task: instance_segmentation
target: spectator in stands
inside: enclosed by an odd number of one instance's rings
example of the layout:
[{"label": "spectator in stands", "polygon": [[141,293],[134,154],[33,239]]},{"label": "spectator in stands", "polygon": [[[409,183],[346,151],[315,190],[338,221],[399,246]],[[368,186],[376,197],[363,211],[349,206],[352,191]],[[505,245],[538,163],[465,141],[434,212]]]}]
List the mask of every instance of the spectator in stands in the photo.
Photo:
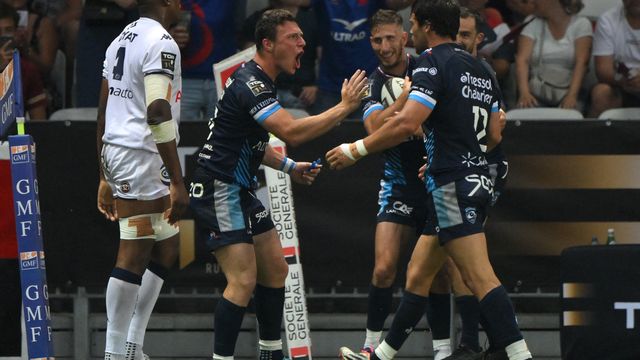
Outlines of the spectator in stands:
[{"label": "spectator in stands", "polygon": [[301,9],[299,0],[270,0],[270,7],[257,11],[246,19],[241,32],[240,41],[241,48],[247,48],[255,44],[255,25],[264,12],[270,9],[281,8],[290,11],[295,17],[302,31],[306,43],[303,56],[300,60],[300,67],[293,76],[282,72],[275,81],[278,87],[278,100],[283,107],[288,108],[306,109],[315,103],[318,88],[316,82],[315,70],[319,43],[318,25],[314,9],[306,7]]},{"label": "spectator in stands", "polygon": [[[81,19],[83,4],[83,0],[66,0],[64,10],[56,17],[56,25],[60,34],[61,45],[60,45],[66,57],[66,75],[65,73],[66,86],[65,93],[70,95],[72,89],[76,47],[78,35],[80,19]],[[69,95],[66,99],[68,103],[64,105],[66,106],[70,105],[71,100]]]},{"label": "spectator in stands", "polygon": [[98,107],[100,85],[102,80],[101,73],[95,69],[102,69],[105,52],[110,43],[122,30],[128,24],[138,18],[135,0],[116,0],[112,1],[102,0],[86,0],[82,13],[79,26],[77,45],[78,51],[76,55],[76,74],[75,107]]},{"label": "spectator in stands", "polygon": [[[58,34],[53,21],[43,13],[39,11],[39,6],[34,6],[28,7],[29,4],[27,0],[4,0],[4,2],[17,10],[20,15],[18,26],[15,33],[15,39],[18,45],[21,49],[21,54],[35,64],[42,75],[47,78],[54,64],[58,47]],[[32,2],[32,4],[38,4],[41,2]]]},{"label": "spectator in stands", "polygon": [[524,28],[519,38],[516,59],[516,73],[519,96],[516,106],[523,108],[546,106],[574,109],[581,109],[585,100],[579,95],[585,73],[588,65],[592,41],[592,26],[589,20],[575,15],[583,8],[582,0],[535,0],[535,13],[538,17]]},{"label": "spectator in stands", "polygon": [[[216,86],[213,76],[212,65],[236,53],[238,47],[236,42],[237,34],[237,25],[242,22],[238,19],[244,17],[244,7],[242,2],[223,0],[184,0],[182,4],[183,8],[183,20],[169,30],[176,41],[182,52],[183,77],[182,82],[181,121],[194,121],[207,120],[213,117],[217,99]],[[183,23],[188,17],[186,12],[190,12],[190,20],[188,25]]]},{"label": "spectator in stands", "polygon": [[[318,114],[337,104],[341,100],[340,92],[343,79],[348,78],[358,69],[365,70],[368,75],[377,67],[378,61],[371,48],[369,40],[370,32],[369,18],[380,8],[401,9],[411,5],[414,0],[374,0],[364,1],[302,0],[301,5],[312,2],[318,16],[320,43],[322,48],[318,80],[318,92],[315,103],[310,110],[312,114]],[[363,118],[360,110],[349,117],[356,118]]]},{"label": "spectator in stands", "polygon": [[500,12],[496,8],[487,7],[488,0],[459,0],[460,6],[465,7],[471,11],[475,11],[481,14],[485,20],[481,30],[485,35],[483,42],[479,45],[478,50],[480,56],[489,58],[493,53],[502,43],[503,37],[510,32],[510,28],[504,21]]},{"label": "spectator in stands", "polygon": [[[41,76],[36,66],[27,58],[21,56],[20,66],[22,79],[23,97],[26,112],[30,120],[46,120],[46,108],[47,100]],[[16,43],[15,37],[19,20],[19,15],[13,7],[4,3],[0,3],[0,37],[7,40],[1,44],[0,51],[0,70],[4,70],[12,59]]]},{"label": "spectator in stands", "polygon": [[603,14],[598,20],[594,42],[594,52],[596,72],[599,83],[593,89],[591,93],[591,107],[589,116],[596,117],[607,109],[619,107],[640,106],[640,0],[623,0],[621,4]]}]

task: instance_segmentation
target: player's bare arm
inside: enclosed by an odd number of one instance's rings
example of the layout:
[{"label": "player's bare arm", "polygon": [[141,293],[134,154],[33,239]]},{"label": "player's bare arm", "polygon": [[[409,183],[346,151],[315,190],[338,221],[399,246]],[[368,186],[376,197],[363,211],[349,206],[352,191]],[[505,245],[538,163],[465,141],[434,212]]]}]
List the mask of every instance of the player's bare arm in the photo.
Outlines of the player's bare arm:
[{"label": "player's bare arm", "polygon": [[497,112],[492,112],[489,123],[489,130],[487,146],[487,152],[494,148],[498,144],[502,141],[502,131],[506,124],[506,116],[505,111],[501,110]]},{"label": "player's bare arm", "polygon": [[147,122],[150,128],[155,142],[170,179],[170,208],[166,210],[165,215],[171,225],[176,224],[188,206],[189,200],[183,180],[181,168],[177,151],[177,146],[175,134],[175,120],[172,119],[171,108],[170,104],[166,98],[167,94],[171,94],[170,87],[170,77],[160,74],[152,74],[145,76],[145,83],[147,110]]},{"label": "player's bare arm", "polygon": [[316,163],[302,162],[297,162],[276,151],[269,145],[268,145],[265,151],[262,163],[264,165],[289,174],[293,181],[305,185],[311,185],[320,172],[322,167],[322,165]]},{"label": "player's bare arm", "polygon": [[112,190],[105,178],[101,163],[101,156],[103,144],[102,137],[104,135],[105,125],[105,114],[108,97],[108,84],[107,80],[103,79],[101,84],[101,88],[98,108],[96,141],[99,169],[99,184],[97,196],[97,205],[98,209],[108,220],[115,221],[118,219],[117,209],[116,208]]},{"label": "player's bare arm", "polygon": [[285,109],[280,109],[266,119],[263,124],[263,127],[290,145],[296,146],[319,136],[325,133],[331,129],[351,113],[357,109],[360,104],[361,98],[361,93],[367,84],[367,80],[365,72],[361,70],[357,70],[348,81],[346,78],[343,83],[341,93],[342,97],[342,101],[335,106],[320,114],[299,119],[295,119]]},{"label": "player's bare arm", "polygon": [[424,120],[431,114],[432,110],[425,106],[413,100],[409,100],[398,114],[390,117],[380,129],[372,134],[363,139],[350,144],[342,144],[327,152],[326,157],[331,169],[339,170],[352,165],[358,160],[370,153],[379,152],[399,144],[407,138],[416,132]]},{"label": "player's bare arm", "polygon": [[364,125],[366,130],[369,135],[381,128],[384,123],[392,116],[397,112],[401,110],[405,104],[408,98],[411,87],[411,81],[409,77],[405,77],[404,80],[403,90],[401,94],[395,102],[383,110],[379,110],[375,111],[369,115],[365,121]]}]

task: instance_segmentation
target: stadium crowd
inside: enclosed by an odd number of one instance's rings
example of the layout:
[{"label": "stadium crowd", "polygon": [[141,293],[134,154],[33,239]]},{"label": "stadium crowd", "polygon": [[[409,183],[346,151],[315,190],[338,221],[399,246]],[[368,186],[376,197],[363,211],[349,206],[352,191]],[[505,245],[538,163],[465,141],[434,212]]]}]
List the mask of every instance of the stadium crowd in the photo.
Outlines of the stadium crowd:
[{"label": "stadium crowd", "polygon": [[[583,0],[459,0],[461,5],[484,15],[484,40],[478,51],[493,67],[505,93],[507,108],[556,107],[577,109],[587,117],[595,117],[610,108],[640,105],[640,0],[606,0],[609,10],[598,16],[582,16]],[[183,60],[183,90],[181,121],[196,121],[211,118],[217,97],[212,72],[212,65],[253,44],[252,34],[257,17],[268,8],[284,8],[292,12],[303,26],[306,45],[301,67],[295,75],[279,77],[281,103],[286,107],[304,109],[313,114],[319,113],[338,103],[341,81],[359,67],[371,72],[378,64],[369,44],[370,29],[366,20],[379,8],[402,9],[412,1],[368,1],[368,14],[346,12],[340,15],[332,10],[328,0],[250,0],[236,1],[214,0],[183,0],[183,15],[170,31],[181,49]],[[42,120],[61,108],[97,106],[104,51],[121,29],[138,16],[134,0],[2,0],[7,6],[0,7],[0,19],[13,20],[1,28],[3,65],[13,48],[18,48],[23,59],[27,110],[32,120]],[[358,111],[351,118],[361,118]]]}]

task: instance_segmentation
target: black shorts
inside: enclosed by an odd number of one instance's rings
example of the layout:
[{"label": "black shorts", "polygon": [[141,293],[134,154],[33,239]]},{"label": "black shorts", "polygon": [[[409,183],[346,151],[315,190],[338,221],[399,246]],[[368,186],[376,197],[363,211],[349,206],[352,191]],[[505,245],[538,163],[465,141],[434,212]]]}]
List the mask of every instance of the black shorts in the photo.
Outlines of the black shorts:
[{"label": "black shorts", "polygon": [[440,244],[443,245],[450,240],[474,234],[483,232],[488,207],[491,202],[493,191],[493,184],[487,174],[470,174],[463,178],[439,187],[430,193],[428,213],[435,215],[428,217],[423,235],[434,235],[427,232],[434,229],[438,236]]},{"label": "black shorts", "polygon": [[254,192],[235,184],[230,184],[214,179],[204,170],[199,168],[195,171],[190,187],[190,207],[198,224],[208,231],[210,235],[207,244],[212,251],[224,246],[237,243],[253,243],[253,236],[264,233],[274,228],[269,212],[256,197]]},{"label": "black shorts", "polygon": [[381,179],[380,184],[381,185],[378,202],[379,208],[377,215],[377,222],[388,222],[412,226],[420,233],[425,222],[427,208],[426,203],[427,193],[424,185],[409,185],[393,184]]}]

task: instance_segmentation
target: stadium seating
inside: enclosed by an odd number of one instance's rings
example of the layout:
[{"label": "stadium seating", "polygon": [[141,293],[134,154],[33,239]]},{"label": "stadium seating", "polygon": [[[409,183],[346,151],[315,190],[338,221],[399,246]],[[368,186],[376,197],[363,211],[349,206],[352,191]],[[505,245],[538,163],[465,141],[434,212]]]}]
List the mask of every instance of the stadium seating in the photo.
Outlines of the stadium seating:
[{"label": "stadium seating", "polygon": [[614,120],[640,120],[640,107],[634,107],[630,108],[615,108],[607,110],[600,114],[599,119]]},{"label": "stadium seating", "polygon": [[618,0],[582,0],[585,6],[578,15],[587,17],[591,20],[597,20],[598,17],[608,10],[618,5],[622,1]]},{"label": "stadium seating", "polygon": [[550,108],[530,108],[528,109],[515,109],[507,111],[507,120],[580,120],[584,119],[583,114],[574,109]]},{"label": "stadium seating", "polygon": [[49,120],[56,121],[94,121],[97,119],[97,107],[93,107],[89,108],[68,108],[59,110],[55,112],[50,116]]}]

